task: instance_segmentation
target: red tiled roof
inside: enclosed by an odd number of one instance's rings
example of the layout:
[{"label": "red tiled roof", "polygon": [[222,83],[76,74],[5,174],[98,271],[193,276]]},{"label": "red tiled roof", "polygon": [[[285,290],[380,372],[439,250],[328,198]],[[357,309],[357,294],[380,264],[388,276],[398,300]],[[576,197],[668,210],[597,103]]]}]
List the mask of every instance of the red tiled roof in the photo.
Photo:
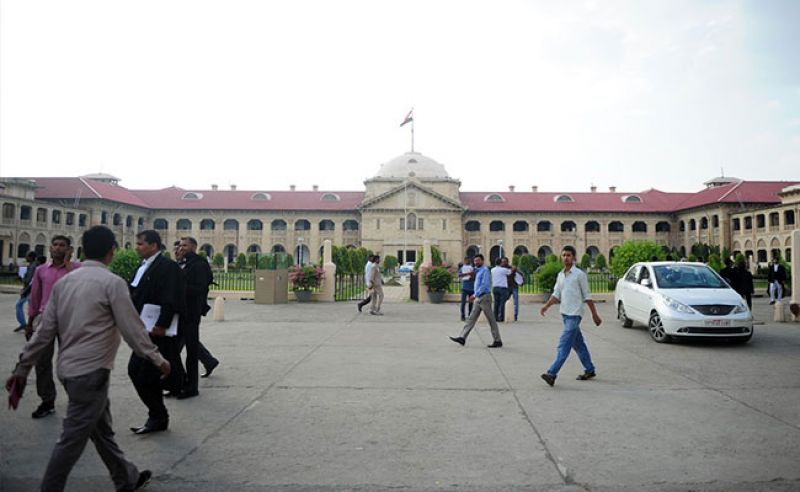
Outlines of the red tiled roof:
[{"label": "red tiled roof", "polygon": [[[641,193],[597,192],[563,193],[541,192],[509,192],[505,193],[487,192],[464,192],[460,193],[461,200],[470,211],[481,212],[510,212],[514,211],[529,212],[618,212],[668,213],[674,211],[677,205],[693,194],[687,193],[668,193],[652,189]],[[487,201],[485,197],[496,194],[501,196],[505,201]],[[556,198],[563,195],[571,197],[574,201],[570,202],[557,202]],[[642,202],[627,202],[623,200],[630,196],[638,196]]]},{"label": "red tiled roof", "polygon": [[675,209],[677,211],[717,203],[780,203],[779,193],[783,188],[797,183],[790,181],[741,181],[727,185],[705,189],[697,193],[692,194]]},{"label": "red tiled roof", "polygon": [[38,187],[35,194],[38,199],[66,199],[78,201],[84,199],[104,199],[150,209],[150,206],[126,188],[98,181],[82,178],[61,178],[38,177],[34,178],[24,178],[35,182]]},{"label": "red tiled roof", "polygon": [[[354,211],[361,202],[364,196],[364,192],[316,191],[236,191],[184,190],[174,187],[161,190],[137,190],[131,191],[150,205],[151,208],[162,209],[215,209],[238,210],[317,210],[340,211]],[[252,196],[257,193],[264,193],[270,196],[270,200],[253,200]],[[201,196],[200,200],[187,200],[182,198],[185,194],[190,192]],[[339,197],[339,201],[321,200],[325,194],[332,194]]]}]

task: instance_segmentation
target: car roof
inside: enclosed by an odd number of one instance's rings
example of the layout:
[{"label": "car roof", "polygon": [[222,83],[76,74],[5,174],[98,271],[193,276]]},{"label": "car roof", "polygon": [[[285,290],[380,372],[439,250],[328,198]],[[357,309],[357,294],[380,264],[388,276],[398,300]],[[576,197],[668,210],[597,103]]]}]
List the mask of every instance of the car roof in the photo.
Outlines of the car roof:
[{"label": "car roof", "polygon": [[636,265],[660,266],[669,265],[682,265],[703,266],[708,266],[704,263],[700,262],[691,262],[669,261],[660,261],[656,262],[637,262]]}]

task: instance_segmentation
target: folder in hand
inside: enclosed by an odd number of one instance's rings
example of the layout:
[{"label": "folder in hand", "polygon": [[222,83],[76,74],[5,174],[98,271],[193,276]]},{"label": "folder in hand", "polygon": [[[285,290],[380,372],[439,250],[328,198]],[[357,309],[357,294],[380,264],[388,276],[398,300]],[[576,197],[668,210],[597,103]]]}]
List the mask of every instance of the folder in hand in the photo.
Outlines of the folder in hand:
[{"label": "folder in hand", "polygon": [[[144,304],[140,313],[140,317],[148,333],[151,333],[161,313],[161,306],[152,304]],[[178,314],[175,314],[166,332],[166,336],[171,337],[177,336],[178,318]]]}]

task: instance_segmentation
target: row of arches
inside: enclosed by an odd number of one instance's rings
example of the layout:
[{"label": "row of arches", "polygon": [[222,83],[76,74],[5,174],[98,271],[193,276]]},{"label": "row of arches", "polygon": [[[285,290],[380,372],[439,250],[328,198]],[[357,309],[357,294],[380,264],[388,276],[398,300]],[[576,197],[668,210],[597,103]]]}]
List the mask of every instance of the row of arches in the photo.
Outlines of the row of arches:
[{"label": "row of arches", "polygon": [[[699,225],[700,230],[705,230],[709,228],[709,225],[714,228],[719,228],[719,219],[718,215],[712,215],[709,221],[709,217],[702,217],[698,220],[694,219],[690,219],[688,222],[688,230],[693,231],[697,230]],[[679,223],[679,232],[685,232],[687,229],[687,222],[682,219]]]},{"label": "row of arches", "polygon": [[[295,263],[302,264],[311,262],[311,252],[308,246],[303,243],[294,247],[293,256]],[[223,247],[221,253],[227,259],[228,263],[233,263],[236,259],[240,252],[239,248],[234,244],[228,244]],[[213,258],[216,252],[213,246],[209,242],[201,245],[199,249],[204,252],[208,258]],[[247,254],[261,254],[265,252],[262,250],[261,245],[253,243],[243,251]],[[272,254],[287,253],[285,246],[281,244],[275,244],[270,248],[269,253]],[[323,246],[320,246],[319,255],[322,256],[323,252]]]},{"label": "row of arches", "polygon": [[[511,251],[498,245],[495,245],[490,248],[489,255],[489,259],[492,265],[494,264],[496,259],[505,256],[511,256],[510,252],[514,256],[527,255],[531,253],[526,245],[518,245]],[[536,256],[539,258],[540,262],[544,262],[547,256],[554,254],[554,250],[548,245],[541,245],[536,252]],[[481,248],[477,245],[471,245],[466,249],[465,256],[472,258],[480,252]],[[595,246],[588,246],[585,252],[593,259],[597,257],[601,252],[599,248]],[[609,253],[609,260],[613,255],[613,247]]]},{"label": "row of arches", "polygon": [[[582,225],[585,233],[597,233],[601,232],[601,226],[599,222],[595,221],[588,221]],[[560,223],[560,232],[578,232],[579,228],[575,221],[567,220]],[[537,232],[554,232],[554,224],[546,220],[536,222],[535,226]],[[620,233],[625,231],[625,224],[621,221],[610,221],[607,226],[608,232],[615,232]],[[631,231],[637,233],[644,233],[648,232],[648,224],[643,221],[634,221],[631,225]],[[531,226],[529,222],[520,220],[513,223],[512,228],[514,232],[528,232]],[[489,222],[489,232],[500,232],[505,231],[506,223],[499,220]],[[655,232],[660,233],[668,233],[672,230],[670,223],[666,221],[660,221],[655,224]],[[465,223],[465,231],[470,232],[477,232],[481,230],[481,223],[476,220],[472,220]]]},{"label": "row of arches", "polygon": [[[191,231],[193,228],[193,222],[189,219],[183,218],[177,220],[175,224],[176,230],[183,231]],[[199,231],[212,231],[216,229],[217,224],[213,219],[207,218],[199,221]],[[293,223],[293,230],[298,231],[309,231],[313,228],[309,220],[303,219],[299,219]],[[280,219],[275,219],[270,224],[270,231],[287,231],[289,227],[287,221]],[[258,219],[252,219],[246,222],[246,230],[251,231],[260,231],[264,230],[264,222]],[[235,219],[225,219],[222,224],[223,231],[238,231],[240,227],[239,221]],[[336,228],[336,224],[333,220],[325,219],[318,223],[318,230],[323,231],[334,231]],[[169,230],[169,222],[163,218],[156,218],[153,223],[153,228],[158,231]],[[343,222],[341,227],[345,231],[359,231],[359,223],[355,220],[350,219]]]}]

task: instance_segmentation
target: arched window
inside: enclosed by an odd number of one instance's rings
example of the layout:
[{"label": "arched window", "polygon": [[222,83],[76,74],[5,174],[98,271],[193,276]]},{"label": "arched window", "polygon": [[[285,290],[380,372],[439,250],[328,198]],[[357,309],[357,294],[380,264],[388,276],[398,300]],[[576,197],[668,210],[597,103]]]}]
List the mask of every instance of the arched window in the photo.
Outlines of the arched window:
[{"label": "arched window", "polygon": [[587,249],[586,253],[593,259],[595,259],[600,253],[600,249],[595,246],[589,246]]},{"label": "arched window", "polygon": [[757,215],[756,216],[756,227],[760,229],[764,228],[766,223],[764,214],[759,214]]},{"label": "arched window", "polygon": [[608,231],[611,232],[617,232],[619,233],[624,232],[624,226],[622,222],[618,221],[613,221],[609,223],[608,227]]},{"label": "arched window", "polygon": [[355,220],[350,219],[343,222],[343,231],[347,232],[348,231],[358,231],[359,229],[359,223]]},{"label": "arched window", "polygon": [[480,251],[479,247],[475,245],[472,245],[468,247],[466,251],[465,256],[469,258],[472,258],[477,255]]},{"label": "arched window", "polygon": [[713,215],[711,218],[711,224],[713,228],[718,228],[719,226],[719,216],[717,215]]},{"label": "arched window", "polygon": [[784,213],[784,224],[787,225],[794,225],[795,223],[795,212],[792,210],[786,210]]},{"label": "arched window", "polygon": [[203,245],[202,245],[200,249],[200,250],[205,252],[208,258],[212,258],[214,254],[214,250],[212,245],[207,243]]},{"label": "arched window", "polygon": [[513,255],[516,256],[527,255],[529,252],[527,247],[523,245],[518,245],[514,250]]},{"label": "arched window", "polygon": [[574,198],[569,195],[563,194],[559,195],[554,198],[554,201],[559,203],[574,202]]},{"label": "arched window", "polygon": [[690,231],[694,231],[698,228],[697,227],[695,219],[690,219],[689,222],[689,229]]},{"label": "arched window", "polygon": [[639,233],[646,233],[647,231],[647,224],[643,221],[635,221],[632,225],[632,232]]},{"label": "arched window", "polygon": [[279,244],[275,244],[271,249],[271,254],[285,253],[286,251],[283,245]]},{"label": "arched window", "polygon": [[115,213],[113,216],[113,224],[114,226],[118,226],[122,224],[122,218],[120,214],[119,213]]},{"label": "arched window", "polygon": [[551,231],[552,227],[552,225],[550,221],[541,221],[537,223],[537,232],[547,232]]},{"label": "arched window", "polygon": [[295,222],[294,229],[296,231],[309,231],[311,228],[310,223],[308,220],[304,219],[300,219]]},{"label": "arched window", "polygon": [[504,222],[497,220],[490,222],[489,230],[492,232],[496,232],[503,231],[505,230],[505,226]]},{"label": "arched window", "polygon": [[707,217],[702,217],[700,220],[700,228],[704,230],[707,229],[708,229],[709,224],[708,219]]},{"label": "arched window", "polygon": [[529,229],[529,225],[527,221],[515,221],[513,225],[513,231],[516,232],[527,232]]},{"label": "arched window", "polygon": [[251,200],[258,201],[267,201],[271,199],[271,197],[269,194],[262,192],[258,192],[251,195]]},{"label": "arched window", "polygon": [[17,253],[17,257],[19,258],[23,258],[27,255],[30,250],[30,245],[27,243],[20,243],[18,244]]},{"label": "arched window", "polygon": [[224,257],[226,257],[229,264],[234,264],[237,254],[237,246],[233,244],[229,244],[224,247],[223,252]]},{"label": "arched window", "polygon": [[599,233],[600,231],[600,224],[596,221],[587,221],[585,225],[585,232],[592,232]]},{"label": "arched window", "polygon": [[[102,225],[107,225],[108,223],[108,213],[105,211],[101,211],[101,215],[100,219]],[[37,213],[37,221],[39,221],[39,210],[43,210],[38,208]]]},{"label": "arched window", "polygon": [[490,250],[489,260],[489,264],[493,266],[496,262],[498,258],[505,256],[507,252],[503,250],[499,245],[494,245]]},{"label": "arched window", "polygon": [[413,213],[409,213],[406,217],[405,221],[405,225],[403,223],[403,219],[401,219],[401,226],[405,226],[400,229],[415,230],[417,229],[417,216]]},{"label": "arched window", "polygon": [[623,197],[623,202],[628,203],[641,203],[642,201],[641,197],[637,195],[630,195]]},{"label": "arched window", "polygon": [[322,231],[334,231],[335,229],[335,224],[332,220],[326,219],[323,220],[319,222],[319,230]]},{"label": "arched window", "polygon": [[655,229],[656,233],[666,233],[670,232],[671,228],[670,223],[665,221],[661,221],[656,224]]},{"label": "arched window", "polygon": [[125,226],[129,228],[132,227],[133,223],[133,218],[130,214],[126,217]]},{"label": "arched window", "polygon": [[187,231],[192,229],[192,222],[188,219],[182,218],[177,221],[176,225],[176,229],[180,231]]},{"label": "arched window", "polygon": [[202,219],[200,223],[200,230],[214,230],[215,228],[215,221],[211,219]]},{"label": "arched window", "polygon": [[168,228],[168,224],[167,220],[160,218],[154,220],[153,225],[153,229],[158,231],[161,230],[167,230]]},{"label": "arched window", "polygon": [[322,195],[321,200],[324,201],[340,201],[340,197],[336,194],[332,193],[326,193]]},{"label": "arched window", "polygon": [[684,232],[686,228],[685,222],[682,220],[680,221],[679,222],[679,230],[680,232]]},{"label": "arched window", "polygon": [[263,223],[261,220],[257,219],[252,219],[247,222],[247,230],[252,231],[259,231],[263,230]]},{"label": "arched window", "polygon": [[[137,221],[137,227],[139,230],[143,229],[144,225],[145,222],[143,217],[139,217]],[[83,227],[84,225],[85,227],[85,220],[86,216],[82,214],[79,217],[79,226]]]},{"label": "arched window", "polygon": [[747,230],[751,230],[753,227],[753,218],[750,216],[748,216],[744,218],[744,229]]},{"label": "arched window", "polygon": [[239,227],[239,223],[238,220],[234,219],[226,219],[223,224],[223,230],[228,231],[238,231]]},{"label": "arched window", "polygon": [[505,201],[501,194],[490,194],[484,197],[484,201],[489,202],[503,202]]},{"label": "arched window", "polygon": [[544,263],[546,259],[549,255],[553,254],[552,249],[548,246],[545,245],[540,247],[537,252],[537,257],[539,258],[540,262],[540,263]]},{"label": "arched window", "polygon": [[252,244],[248,247],[247,252],[248,254],[257,253],[261,253],[261,249],[259,245],[257,244]]},{"label": "arched window", "polygon": [[480,231],[480,223],[479,221],[471,220],[472,221],[467,221],[465,224],[465,231],[470,232],[476,232]]},{"label": "arched window", "polygon": [[560,229],[561,227],[561,232],[573,232],[577,231],[577,227],[574,221],[563,221],[561,224]]},{"label": "arched window", "polygon": [[272,221],[271,226],[271,230],[274,231],[286,231],[288,227],[286,221],[281,219],[276,219]]},{"label": "arched window", "polygon": [[199,200],[202,198],[202,194],[194,192],[187,192],[182,196],[182,200]]}]

